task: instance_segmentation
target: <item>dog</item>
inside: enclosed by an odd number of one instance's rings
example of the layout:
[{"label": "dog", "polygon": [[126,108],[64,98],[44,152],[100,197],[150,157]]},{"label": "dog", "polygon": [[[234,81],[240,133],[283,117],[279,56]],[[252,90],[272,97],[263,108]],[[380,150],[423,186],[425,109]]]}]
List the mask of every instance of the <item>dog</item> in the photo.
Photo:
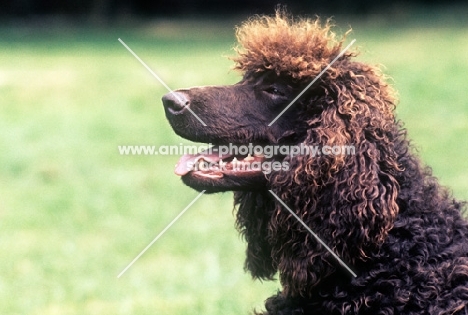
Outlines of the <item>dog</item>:
[{"label": "dog", "polygon": [[[382,314],[389,315],[432,314],[468,314],[468,225],[462,215],[466,203],[455,200],[412,151],[405,128],[395,117],[396,96],[394,91],[379,68],[355,60],[356,52],[342,50],[346,37],[340,38],[333,32],[331,23],[313,19],[297,19],[278,9],[275,16],[258,16],[248,20],[237,29],[237,55],[232,58],[243,77],[235,85],[198,87],[177,90],[164,96],[162,100],[166,116],[175,133],[191,141],[214,144],[211,149],[181,158],[175,170],[185,184],[199,191],[210,193],[234,190],[234,201],[237,208],[236,226],[247,242],[245,267],[255,279],[270,280],[278,273],[282,286],[281,292],[267,299],[264,315],[321,314]],[[315,152],[301,152],[297,149],[316,148]],[[239,150],[227,152],[225,148],[230,146]],[[354,149],[342,153],[344,147]]]}]

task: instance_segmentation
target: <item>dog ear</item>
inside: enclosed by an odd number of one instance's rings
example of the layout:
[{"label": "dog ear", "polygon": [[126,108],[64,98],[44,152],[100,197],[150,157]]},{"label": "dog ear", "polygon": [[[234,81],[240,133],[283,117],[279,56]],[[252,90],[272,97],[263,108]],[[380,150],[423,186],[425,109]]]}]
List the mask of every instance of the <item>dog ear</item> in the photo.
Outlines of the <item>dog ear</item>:
[{"label": "dog ear", "polygon": [[[397,177],[401,170],[397,160],[400,131],[393,115],[393,96],[374,69],[361,65],[348,65],[348,71],[339,74],[322,85],[323,93],[310,104],[313,114],[308,117],[309,128],[303,145],[317,150],[287,158],[290,172],[278,172],[271,175],[270,182],[273,191],[346,263],[355,266],[365,262],[369,255],[381,245],[386,238],[399,211],[397,200],[399,189]],[[311,280],[319,280],[333,271],[329,265],[335,265],[330,255],[279,203],[271,227],[279,244],[274,247],[275,256],[280,257],[278,263],[283,283],[293,292],[315,284]],[[322,107],[318,115],[316,107]]]},{"label": "dog ear", "polygon": [[[366,258],[366,247],[375,248],[384,241],[399,210],[397,199],[399,188],[397,177],[402,170],[397,160],[399,139],[401,135],[393,114],[394,107],[394,96],[391,88],[383,82],[383,77],[377,69],[357,63],[347,65],[348,70],[338,76],[329,84],[328,95],[324,112],[320,115],[321,123],[319,128],[313,128],[308,140],[320,144],[325,159],[316,159],[309,160],[306,167],[322,170],[322,188],[330,191],[328,202],[332,235],[338,250],[352,261]],[[332,148],[333,152],[323,152],[326,145]]]}]

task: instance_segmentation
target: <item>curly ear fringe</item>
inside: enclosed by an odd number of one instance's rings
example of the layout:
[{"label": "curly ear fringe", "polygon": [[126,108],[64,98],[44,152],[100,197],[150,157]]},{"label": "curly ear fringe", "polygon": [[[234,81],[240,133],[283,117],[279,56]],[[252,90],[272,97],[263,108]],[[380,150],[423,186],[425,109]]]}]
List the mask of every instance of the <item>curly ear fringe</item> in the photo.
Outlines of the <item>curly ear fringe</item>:
[{"label": "curly ear fringe", "polygon": [[[395,101],[392,90],[376,73],[372,67],[346,61],[338,65],[335,79],[320,82],[321,95],[306,105],[305,112],[311,107],[323,109],[319,114],[308,118],[310,128],[304,141],[306,145],[354,146],[353,154],[289,157],[290,172],[279,172],[271,175],[269,180],[273,190],[287,204],[298,211],[297,215],[310,227],[346,262],[353,266],[361,264],[383,243],[392,227],[399,210],[397,199],[400,188],[396,177],[403,171],[399,160],[401,147],[409,146],[394,117]],[[300,296],[306,292],[314,292],[313,288],[328,275],[336,271],[330,255],[302,229],[278,204],[270,226],[275,240],[273,247],[274,257],[279,257],[278,264],[281,279],[286,293],[292,296]]]},{"label": "curly ear fringe", "polygon": [[[280,74],[287,75],[294,79],[299,80],[306,77],[316,77],[340,52],[347,33],[342,38],[338,39],[335,33],[331,31],[333,26],[330,20],[322,24],[319,18],[313,19],[301,19],[295,20],[282,9],[278,8],[275,16],[257,16],[247,21],[237,29],[236,34],[239,46],[235,48],[237,56],[231,58],[236,64],[234,68],[243,72],[258,72],[270,70]],[[348,58],[357,54],[348,51],[342,58]]]}]

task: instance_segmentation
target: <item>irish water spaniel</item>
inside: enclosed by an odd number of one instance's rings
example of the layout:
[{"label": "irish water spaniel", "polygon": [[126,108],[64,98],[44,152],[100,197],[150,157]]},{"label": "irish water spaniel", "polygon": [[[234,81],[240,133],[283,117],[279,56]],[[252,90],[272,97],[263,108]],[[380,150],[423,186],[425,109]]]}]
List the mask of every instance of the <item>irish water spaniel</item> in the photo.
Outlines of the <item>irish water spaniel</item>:
[{"label": "irish water spaniel", "polygon": [[[464,204],[453,199],[412,151],[405,130],[394,114],[396,95],[378,68],[354,60],[356,53],[347,51],[296,101],[271,125],[280,112],[343,50],[345,38],[339,38],[332,32],[330,23],[314,19],[294,19],[283,12],[277,12],[275,16],[258,16],[249,20],[237,29],[238,46],[234,67],[243,73],[242,81],[231,86],[212,86],[181,89],[162,97],[166,115],[176,134],[193,141],[214,144],[213,150],[182,157],[176,168],[184,183],[199,191],[216,192],[233,190],[237,212],[237,227],[247,241],[245,268],[257,279],[272,279],[277,273],[282,285],[282,291],[266,300],[266,315],[302,314],[415,314],[468,314],[468,226],[462,215]],[[320,151],[294,154],[277,151],[268,155],[257,150],[273,146],[301,146],[316,146]],[[351,274],[284,206],[291,209],[357,276]],[[256,149],[257,154],[249,155],[237,152],[221,152],[221,147],[229,144]],[[355,149],[345,153],[334,148],[346,147]],[[255,163],[261,168],[237,167]]]}]

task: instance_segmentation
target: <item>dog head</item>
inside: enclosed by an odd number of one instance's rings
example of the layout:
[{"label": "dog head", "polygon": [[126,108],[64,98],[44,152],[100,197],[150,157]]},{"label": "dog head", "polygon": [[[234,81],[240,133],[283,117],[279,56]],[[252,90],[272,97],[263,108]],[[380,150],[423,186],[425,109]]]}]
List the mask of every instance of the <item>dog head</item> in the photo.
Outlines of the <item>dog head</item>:
[{"label": "dog head", "polygon": [[[216,148],[230,144],[264,148],[263,154],[205,152],[182,157],[176,170],[186,184],[196,189],[211,192],[234,190],[239,204],[238,223],[241,230],[254,246],[246,265],[256,277],[269,278],[278,268],[286,291],[299,293],[312,287],[324,276],[333,272],[330,256],[308,233],[299,233],[291,225],[291,216],[284,212],[281,204],[257,200],[267,198],[264,192],[270,189],[286,204],[295,209],[300,219],[325,239],[326,243],[344,260],[351,263],[366,260],[369,253],[383,242],[392,226],[399,209],[397,202],[399,187],[397,176],[402,172],[401,157],[405,155],[408,147],[404,134],[394,117],[395,99],[394,92],[378,68],[354,60],[355,52],[342,52],[345,38],[337,39],[328,22],[323,24],[318,20],[294,20],[279,11],[274,17],[258,17],[248,21],[237,30],[239,44],[237,56],[233,58],[236,67],[244,75],[240,82],[231,86],[209,86],[178,90],[163,97],[166,115],[175,132],[185,138],[195,141],[213,143]],[[275,169],[235,168],[236,164],[277,163]],[[262,243],[255,243],[260,234],[254,231],[260,226],[269,230]],[[283,151],[278,150],[267,156],[264,151],[270,146],[290,148]],[[259,223],[258,216],[261,211],[272,220],[268,223]],[[199,166],[195,169],[186,168],[186,162]],[[290,257],[302,257],[299,263]],[[310,151],[296,151],[306,146]],[[308,270],[306,274],[295,270]],[[205,161],[209,167],[200,166]]]}]

